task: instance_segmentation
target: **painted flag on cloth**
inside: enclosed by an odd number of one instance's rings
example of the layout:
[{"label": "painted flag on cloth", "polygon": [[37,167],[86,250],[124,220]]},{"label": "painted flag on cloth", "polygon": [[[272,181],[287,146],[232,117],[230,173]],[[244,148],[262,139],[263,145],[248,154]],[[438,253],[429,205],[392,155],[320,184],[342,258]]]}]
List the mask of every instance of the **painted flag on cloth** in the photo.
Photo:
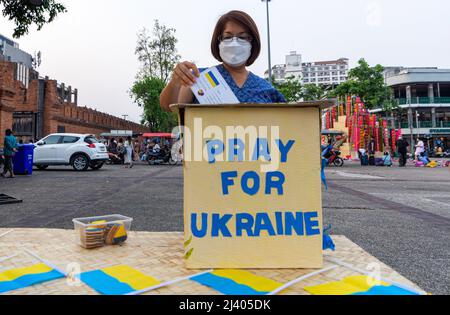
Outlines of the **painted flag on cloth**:
[{"label": "painted flag on cloth", "polygon": [[32,286],[38,284],[66,277],[63,274],[44,264],[40,263],[32,266],[26,267],[7,270],[0,273],[0,293],[3,293]]},{"label": "painted flag on cloth", "polygon": [[209,287],[225,295],[264,295],[273,291],[282,286],[282,284],[267,278],[257,276],[249,272],[240,270],[216,270],[216,271],[191,278],[194,281],[198,283]]},{"label": "painted flag on cloth", "polygon": [[137,270],[125,265],[119,265],[117,266],[81,273],[80,276],[81,281],[83,282],[99,293],[106,295],[123,295],[148,288],[160,284],[160,282],[154,278],[146,275]]},{"label": "painted flag on cloth", "polygon": [[358,275],[345,278],[342,281],[326,283],[321,285],[315,286],[305,287],[304,290],[314,295],[397,295],[418,295],[416,292],[410,291],[388,283],[376,280],[376,279],[363,275]]}]

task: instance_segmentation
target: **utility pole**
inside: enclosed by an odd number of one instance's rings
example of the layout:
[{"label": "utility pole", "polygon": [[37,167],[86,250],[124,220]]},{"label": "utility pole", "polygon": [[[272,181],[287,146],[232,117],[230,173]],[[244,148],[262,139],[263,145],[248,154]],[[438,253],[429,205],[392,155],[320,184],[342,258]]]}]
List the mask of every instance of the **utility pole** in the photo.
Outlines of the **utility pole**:
[{"label": "utility pole", "polygon": [[272,72],[271,57],[271,53],[270,34],[270,23],[269,6],[269,2],[272,0],[261,0],[261,1],[266,3],[266,7],[267,23],[267,27],[268,45],[268,56],[269,78],[269,82],[272,83]]}]

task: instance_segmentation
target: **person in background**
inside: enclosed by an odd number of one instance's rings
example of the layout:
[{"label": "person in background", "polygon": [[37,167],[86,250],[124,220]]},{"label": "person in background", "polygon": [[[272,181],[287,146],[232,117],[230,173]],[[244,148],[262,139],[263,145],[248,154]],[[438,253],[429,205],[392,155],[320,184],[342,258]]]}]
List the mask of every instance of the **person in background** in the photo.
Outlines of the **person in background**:
[{"label": "person in background", "polygon": [[421,156],[425,151],[425,146],[423,141],[422,141],[419,137],[418,142],[415,147],[416,149],[415,153],[415,157],[416,161],[420,161],[420,159],[419,159]]},{"label": "person in background", "polygon": [[374,166],[375,164],[376,145],[376,143],[375,139],[372,138],[369,143],[368,147],[369,157],[369,165]]},{"label": "person in background", "polygon": [[362,148],[358,150],[359,159],[360,159],[361,166],[368,166],[369,164],[369,158],[365,149],[363,148]]},{"label": "person in background", "polygon": [[13,158],[18,148],[16,139],[13,135],[11,130],[7,129],[5,132],[4,147],[4,153],[3,151],[4,159],[4,169],[2,173],[0,174],[2,177],[6,177],[6,176],[9,171],[10,175],[9,178],[13,178],[15,177],[13,169]]},{"label": "person in background", "polygon": [[117,147],[118,145],[115,139],[116,138],[111,138],[111,139],[108,146],[108,151],[112,153],[116,153],[117,151]]},{"label": "person in background", "polygon": [[140,151],[141,153],[145,153],[147,149],[147,142],[145,139],[141,144]]},{"label": "person in background", "polygon": [[161,146],[159,144],[159,139],[155,139],[153,143],[155,144],[152,147],[152,151],[155,153],[159,153],[161,150]]},{"label": "person in background", "polygon": [[133,159],[133,160],[137,160],[140,156],[141,150],[141,146],[138,140],[137,139],[134,143],[134,151],[135,155]]},{"label": "person in background", "polygon": [[397,142],[397,149],[399,157],[399,166],[401,167],[405,167],[407,162],[407,154],[409,146],[409,144],[403,137],[399,137],[398,141]]},{"label": "person in background", "polygon": [[387,150],[384,154],[383,161],[384,166],[389,167],[391,167],[393,165],[392,158],[389,152]]},{"label": "person in background", "polygon": [[126,149],[126,151],[124,155],[125,167],[131,169],[133,166],[133,154],[134,148],[132,138],[131,136],[128,136],[126,141],[124,142],[124,146]]},{"label": "person in background", "polygon": [[126,149],[125,147],[123,138],[119,138],[118,141],[116,148],[117,155],[118,155],[120,159],[124,161],[125,159]]}]

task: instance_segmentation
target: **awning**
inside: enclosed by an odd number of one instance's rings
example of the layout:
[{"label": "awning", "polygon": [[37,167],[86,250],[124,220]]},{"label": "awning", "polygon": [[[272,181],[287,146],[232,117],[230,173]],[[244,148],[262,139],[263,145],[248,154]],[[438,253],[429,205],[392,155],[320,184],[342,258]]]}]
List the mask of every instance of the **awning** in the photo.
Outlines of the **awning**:
[{"label": "awning", "polygon": [[322,135],[343,135],[344,133],[340,131],[326,130],[322,130]]},{"label": "awning", "polygon": [[171,133],[144,133],[143,136],[145,138],[174,138],[177,136]]}]

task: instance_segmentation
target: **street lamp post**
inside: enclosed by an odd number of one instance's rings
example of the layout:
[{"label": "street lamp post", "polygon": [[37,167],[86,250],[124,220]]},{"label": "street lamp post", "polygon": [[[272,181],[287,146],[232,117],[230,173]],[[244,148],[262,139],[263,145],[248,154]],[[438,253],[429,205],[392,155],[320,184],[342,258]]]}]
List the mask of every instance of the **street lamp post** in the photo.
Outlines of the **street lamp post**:
[{"label": "street lamp post", "polygon": [[269,78],[269,82],[272,82],[272,75],[271,56],[270,35],[270,25],[269,6],[269,2],[272,0],[261,0],[261,1],[266,3],[266,7],[267,23],[267,27],[268,45],[268,56]]}]

